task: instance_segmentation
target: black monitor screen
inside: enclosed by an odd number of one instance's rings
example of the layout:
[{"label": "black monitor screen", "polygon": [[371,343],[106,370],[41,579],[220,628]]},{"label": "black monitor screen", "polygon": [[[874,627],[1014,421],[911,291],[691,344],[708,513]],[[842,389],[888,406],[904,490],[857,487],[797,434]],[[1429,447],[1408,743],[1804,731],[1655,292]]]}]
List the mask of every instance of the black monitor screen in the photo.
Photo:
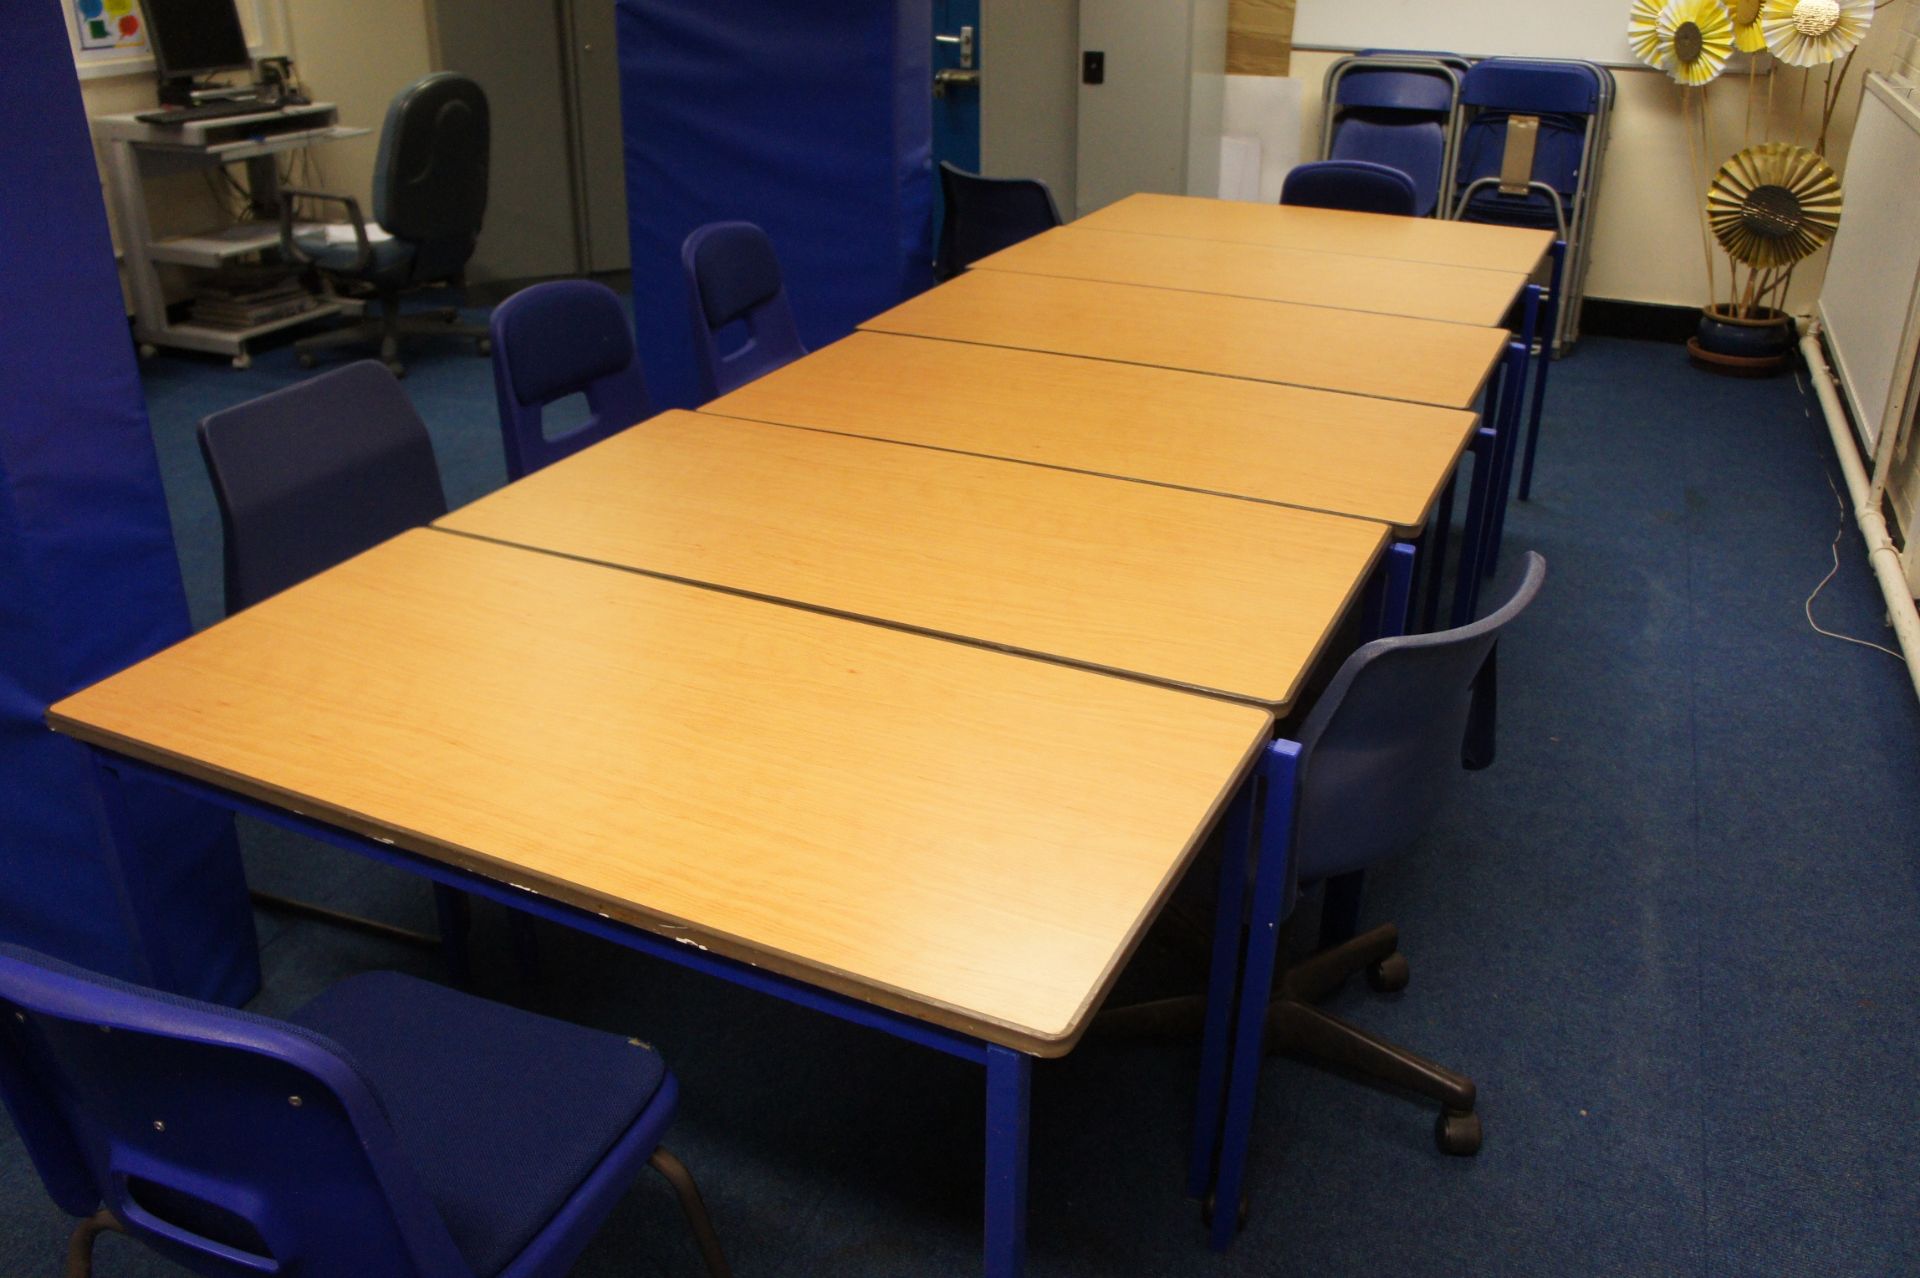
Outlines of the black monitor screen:
[{"label": "black monitor screen", "polygon": [[245,69],[252,65],[235,0],[143,0],[158,71],[162,77],[189,77],[215,71]]}]

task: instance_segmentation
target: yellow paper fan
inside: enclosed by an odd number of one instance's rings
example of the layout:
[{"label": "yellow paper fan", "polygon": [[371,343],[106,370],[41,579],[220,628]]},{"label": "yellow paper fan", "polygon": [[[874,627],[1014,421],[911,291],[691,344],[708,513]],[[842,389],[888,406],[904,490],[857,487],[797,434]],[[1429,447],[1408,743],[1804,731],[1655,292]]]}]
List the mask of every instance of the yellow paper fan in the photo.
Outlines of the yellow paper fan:
[{"label": "yellow paper fan", "polygon": [[1717,172],[1707,195],[1708,220],[1717,239],[1734,260],[1759,269],[1784,268],[1810,255],[1831,239],[1839,223],[1842,209],[1842,189],[1837,175],[1823,158],[1811,150],[1782,142],[1772,142],[1745,149],[1728,159]]},{"label": "yellow paper fan", "polygon": [[1727,5],[1734,28],[1734,40],[1736,48],[1745,53],[1752,54],[1764,51],[1767,47],[1760,20],[1765,0],[1730,0]]},{"label": "yellow paper fan", "polygon": [[1663,0],[1633,0],[1627,28],[1630,46],[1635,56],[1648,66],[1664,71],[1669,69],[1666,60],[1668,51],[1657,30],[1657,23]]},{"label": "yellow paper fan", "polygon": [[1827,64],[1855,49],[1869,30],[1875,8],[1874,0],[1764,0],[1760,21],[1766,45],[1783,62],[1800,67],[1813,67]]},{"label": "yellow paper fan", "polygon": [[1716,78],[1724,68],[1733,48],[1733,22],[1722,0],[1670,0],[1661,10],[1656,21],[1656,31],[1666,60],[1661,66],[1680,84],[1700,87]]}]

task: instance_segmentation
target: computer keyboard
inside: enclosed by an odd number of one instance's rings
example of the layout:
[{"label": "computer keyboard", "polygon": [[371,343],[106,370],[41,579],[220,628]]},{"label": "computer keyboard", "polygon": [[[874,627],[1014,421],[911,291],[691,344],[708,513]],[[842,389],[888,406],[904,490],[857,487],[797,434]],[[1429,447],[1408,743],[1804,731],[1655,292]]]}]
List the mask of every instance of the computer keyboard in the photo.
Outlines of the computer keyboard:
[{"label": "computer keyboard", "polygon": [[182,108],[166,108],[136,114],[136,119],[143,123],[163,125],[179,125],[193,122],[241,116],[278,114],[281,108],[257,100],[247,101],[222,101]]}]

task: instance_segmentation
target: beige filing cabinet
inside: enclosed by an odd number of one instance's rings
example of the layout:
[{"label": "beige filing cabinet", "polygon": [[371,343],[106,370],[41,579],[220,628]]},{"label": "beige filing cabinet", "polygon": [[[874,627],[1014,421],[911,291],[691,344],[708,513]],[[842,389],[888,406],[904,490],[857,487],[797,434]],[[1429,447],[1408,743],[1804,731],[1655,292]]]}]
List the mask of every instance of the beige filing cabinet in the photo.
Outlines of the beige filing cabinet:
[{"label": "beige filing cabinet", "polygon": [[[1218,192],[1225,78],[1227,0],[1080,0],[1081,83],[1078,90],[1077,209],[1082,215],[1138,191],[1216,196]],[[1088,61],[1098,54],[1101,83],[1089,84]]]}]

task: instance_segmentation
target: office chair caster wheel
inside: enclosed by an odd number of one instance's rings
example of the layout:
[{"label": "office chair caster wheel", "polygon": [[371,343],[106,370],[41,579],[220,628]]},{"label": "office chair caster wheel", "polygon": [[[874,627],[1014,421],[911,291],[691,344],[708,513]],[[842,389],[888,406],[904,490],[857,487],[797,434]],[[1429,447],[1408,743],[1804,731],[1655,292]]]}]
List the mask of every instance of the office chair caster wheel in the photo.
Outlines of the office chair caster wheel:
[{"label": "office chair caster wheel", "polygon": [[1479,1152],[1482,1142],[1482,1125],[1477,1112],[1446,1109],[1442,1111],[1435,1125],[1436,1142],[1441,1152],[1457,1156],[1472,1156]]},{"label": "office chair caster wheel", "polygon": [[[1202,1204],[1202,1218],[1209,1231],[1213,1224],[1216,1208],[1216,1194],[1210,1190]],[[1244,1231],[1249,1217],[1249,1198],[1243,1191],[1239,1199],[1235,1227],[1237,1232]]]},{"label": "office chair caster wheel", "polygon": [[137,347],[140,360],[149,360],[157,356],[157,347],[150,343],[142,343]]},{"label": "office chair caster wheel", "polygon": [[1394,953],[1365,969],[1367,983],[1373,991],[1381,993],[1396,993],[1405,989],[1410,979],[1410,965],[1403,954]]},{"label": "office chair caster wheel", "polygon": [[296,357],[298,365],[304,369],[310,369],[314,367],[316,362],[315,356],[309,352],[299,352]]},{"label": "office chair caster wheel", "polygon": [[476,342],[477,354],[483,357],[490,356],[492,349],[492,343],[490,338],[479,338]]},{"label": "office chair caster wheel", "polygon": [[385,361],[385,365],[396,379],[404,378],[406,375],[406,367],[400,362],[396,360]]},{"label": "office chair caster wheel", "polygon": [[249,354],[243,352],[232,356],[231,365],[235,370],[245,370],[251,367],[251,358]]}]

